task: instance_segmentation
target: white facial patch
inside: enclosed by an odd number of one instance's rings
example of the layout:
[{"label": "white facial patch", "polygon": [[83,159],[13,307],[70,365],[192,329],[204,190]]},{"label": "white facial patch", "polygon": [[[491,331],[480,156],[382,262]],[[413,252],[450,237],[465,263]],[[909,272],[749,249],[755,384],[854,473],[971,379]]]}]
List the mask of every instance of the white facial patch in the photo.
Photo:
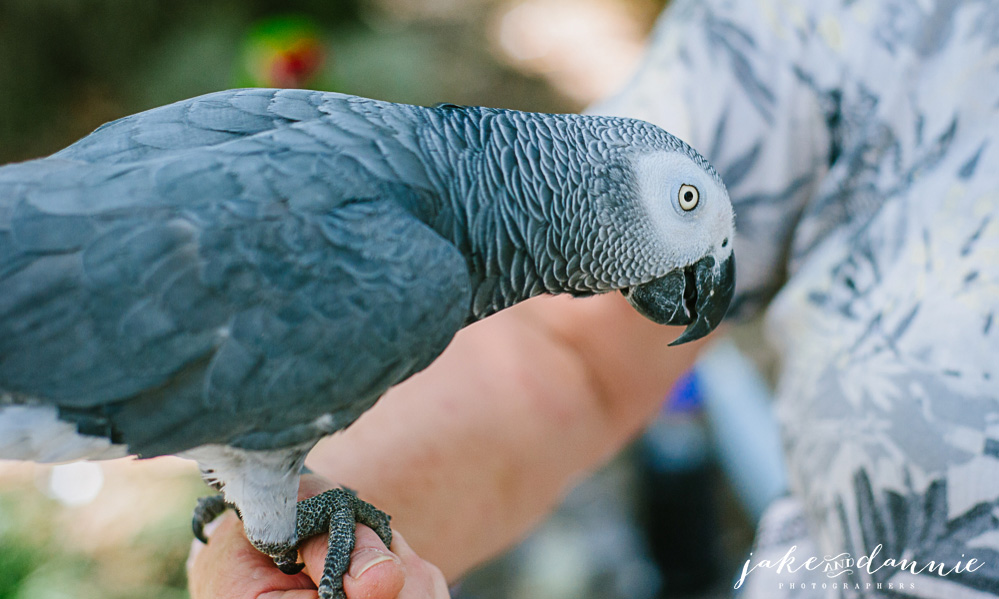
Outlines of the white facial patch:
[{"label": "white facial patch", "polygon": [[661,152],[638,157],[635,164],[641,202],[658,233],[659,254],[666,257],[672,267],[686,266],[719,248],[724,237],[730,234],[732,218],[731,206],[724,188],[708,173],[687,156],[679,152]]}]

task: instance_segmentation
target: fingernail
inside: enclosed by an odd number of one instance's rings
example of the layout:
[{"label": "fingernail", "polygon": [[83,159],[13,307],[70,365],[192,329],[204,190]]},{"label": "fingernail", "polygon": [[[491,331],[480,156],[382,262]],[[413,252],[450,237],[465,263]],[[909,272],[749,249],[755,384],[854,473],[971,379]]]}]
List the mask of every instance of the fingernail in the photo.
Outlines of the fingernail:
[{"label": "fingernail", "polygon": [[348,571],[348,575],[355,579],[359,579],[366,571],[378,564],[388,561],[393,561],[393,556],[378,549],[369,548],[354,554]]}]

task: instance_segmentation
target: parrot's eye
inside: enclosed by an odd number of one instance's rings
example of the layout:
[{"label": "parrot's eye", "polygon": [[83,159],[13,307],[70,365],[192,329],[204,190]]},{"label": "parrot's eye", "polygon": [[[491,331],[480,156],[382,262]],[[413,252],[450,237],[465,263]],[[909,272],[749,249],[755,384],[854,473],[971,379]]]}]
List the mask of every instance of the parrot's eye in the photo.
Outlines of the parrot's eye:
[{"label": "parrot's eye", "polygon": [[699,199],[699,192],[697,188],[688,184],[680,185],[678,197],[680,207],[685,211],[691,211],[698,205]]}]

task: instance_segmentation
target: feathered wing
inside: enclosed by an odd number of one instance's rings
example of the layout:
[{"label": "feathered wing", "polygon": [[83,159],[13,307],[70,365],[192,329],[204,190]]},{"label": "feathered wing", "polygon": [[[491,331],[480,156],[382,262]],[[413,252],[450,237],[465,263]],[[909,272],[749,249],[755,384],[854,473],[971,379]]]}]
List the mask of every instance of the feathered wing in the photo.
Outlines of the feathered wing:
[{"label": "feathered wing", "polygon": [[[89,164],[63,156],[0,168],[0,388],[16,401],[52,404],[83,433],[110,437],[142,455],[172,453],[207,443],[226,443],[252,449],[276,448],[306,442],[348,425],[387,388],[433,361],[465,320],[470,296],[467,266],[459,251],[395,203],[399,194],[413,193],[404,172],[389,176],[395,162],[359,151],[340,152],[339,145],[362,145],[362,136],[323,127],[309,134],[308,121],[204,148],[172,150],[133,162]],[[410,173],[420,187],[421,173]]]},{"label": "feathered wing", "polygon": [[212,146],[321,117],[325,114],[342,110],[354,97],[338,93],[291,89],[252,88],[221,91],[181,101],[125,117],[103,125],[91,134],[54,155],[58,158],[93,163],[122,163],[144,160],[172,151]]}]

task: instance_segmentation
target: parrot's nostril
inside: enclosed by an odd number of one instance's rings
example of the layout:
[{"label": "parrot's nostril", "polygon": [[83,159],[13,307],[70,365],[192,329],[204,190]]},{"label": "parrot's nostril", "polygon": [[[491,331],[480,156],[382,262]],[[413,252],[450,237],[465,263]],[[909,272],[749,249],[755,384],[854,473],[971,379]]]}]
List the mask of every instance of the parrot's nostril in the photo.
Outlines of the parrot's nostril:
[{"label": "parrot's nostril", "polygon": [[726,248],[728,246],[729,242],[729,238],[726,237],[723,241],[721,245],[722,248]]}]

